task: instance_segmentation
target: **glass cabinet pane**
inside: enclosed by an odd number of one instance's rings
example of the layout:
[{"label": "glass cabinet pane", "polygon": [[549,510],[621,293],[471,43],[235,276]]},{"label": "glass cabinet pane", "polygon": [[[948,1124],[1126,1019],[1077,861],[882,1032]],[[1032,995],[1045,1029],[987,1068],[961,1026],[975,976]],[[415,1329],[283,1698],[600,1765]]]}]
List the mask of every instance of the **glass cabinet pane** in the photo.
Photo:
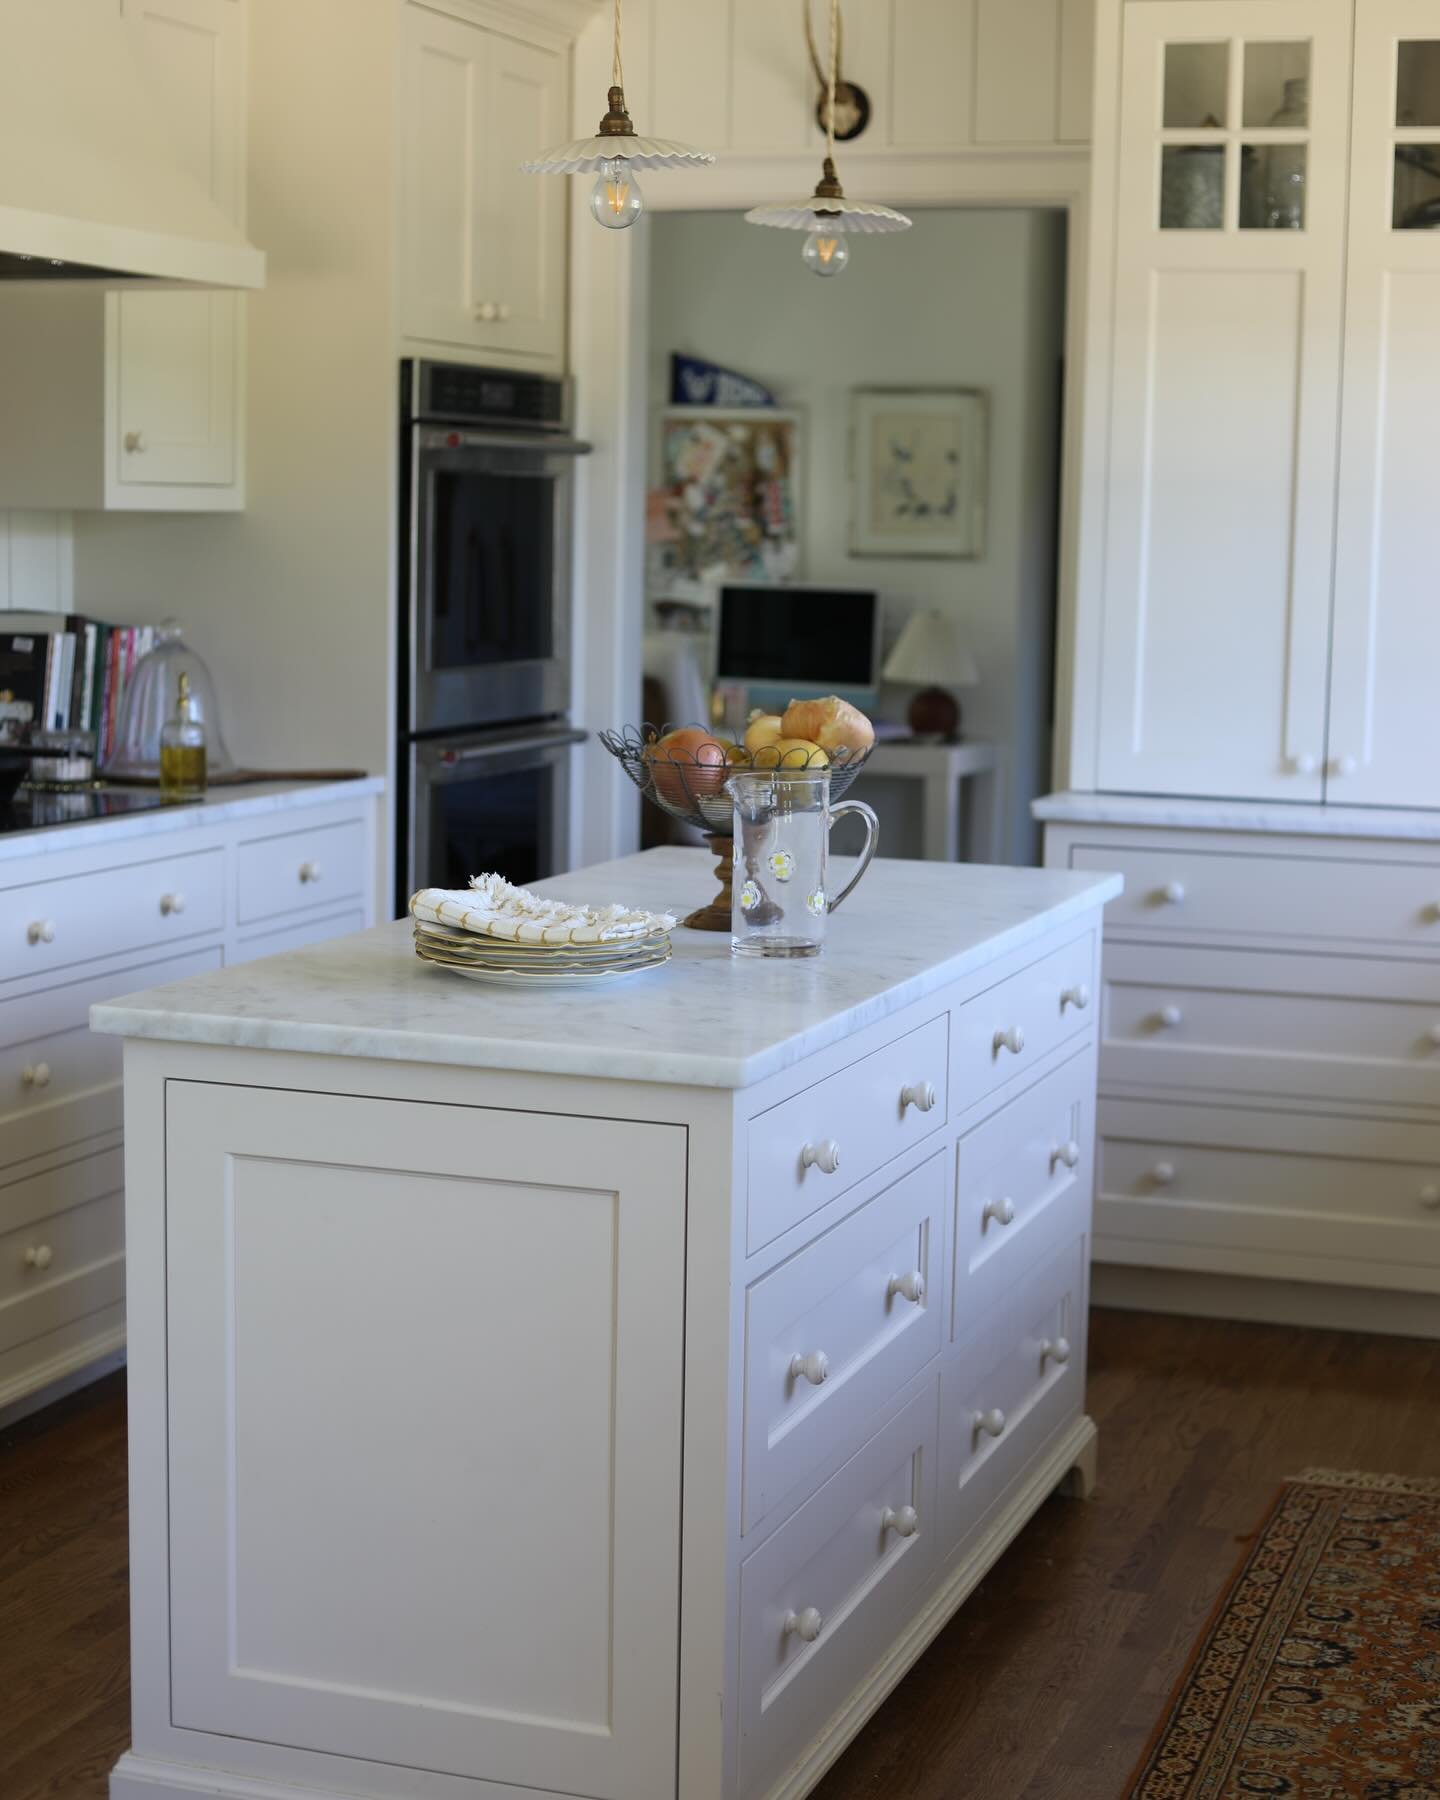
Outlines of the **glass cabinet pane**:
[{"label": "glass cabinet pane", "polygon": [[1307,170],[1307,148],[1305,144],[1244,145],[1241,152],[1240,195],[1240,225],[1242,229],[1303,229],[1305,224],[1305,190]]},{"label": "glass cabinet pane", "polygon": [[1163,126],[1167,128],[1217,128],[1224,125],[1227,115],[1229,46],[1227,42],[1210,43],[1170,43],[1165,46],[1164,75]]},{"label": "glass cabinet pane", "polygon": [[1440,39],[1401,41],[1397,51],[1397,79],[1396,124],[1400,126],[1440,126]]},{"label": "glass cabinet pane", "polygon": [[1440,145],[1398,145],[1395,150],[1392,223],[1396,229],[1440,229]]},{"label": "glass cabinet pane", "polygon": [[1165,146],[1161,153],[1161,189],[1159,222],[1162,229],[1221,229],[1223,222],[1224,186],[1224,151],[1221,146]]},{"label": "glass cabinet pane", "polygon": [[1310,45],[1306,42],[1250,42],[1245,45],[1243,72],[1243,123],[1247,128],[1268,126],[1304,128],[1309,125],[1309,93]]}]

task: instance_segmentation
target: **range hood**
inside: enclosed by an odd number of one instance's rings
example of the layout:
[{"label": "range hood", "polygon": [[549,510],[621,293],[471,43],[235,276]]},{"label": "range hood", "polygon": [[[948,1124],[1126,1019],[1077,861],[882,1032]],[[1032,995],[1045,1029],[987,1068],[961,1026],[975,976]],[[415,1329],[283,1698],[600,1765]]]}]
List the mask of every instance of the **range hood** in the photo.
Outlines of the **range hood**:
[{"label": "range hood", "polygon": [[0,281],[76,282],[105,287],[259,288],[264,284],[265,260],[180,163],[114,0],[0,0]]}]

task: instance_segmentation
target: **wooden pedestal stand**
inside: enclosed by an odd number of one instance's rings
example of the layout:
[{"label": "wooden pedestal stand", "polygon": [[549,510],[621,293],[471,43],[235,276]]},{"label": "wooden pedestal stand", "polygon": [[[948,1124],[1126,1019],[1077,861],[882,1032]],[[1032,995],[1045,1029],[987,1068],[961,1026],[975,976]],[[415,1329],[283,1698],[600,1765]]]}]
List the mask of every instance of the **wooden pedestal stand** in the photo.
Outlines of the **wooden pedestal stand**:
[{"label": "wooden pedestal stand", "polygon": [[707,931],[730,931],[732,924],[732,884],[734,840],[732,836],[712,833],[706,835],[706,843],[717,859],[715,872],[720,884],[720,891],[710,903],[687,916],[682,922],[686,928]]}]

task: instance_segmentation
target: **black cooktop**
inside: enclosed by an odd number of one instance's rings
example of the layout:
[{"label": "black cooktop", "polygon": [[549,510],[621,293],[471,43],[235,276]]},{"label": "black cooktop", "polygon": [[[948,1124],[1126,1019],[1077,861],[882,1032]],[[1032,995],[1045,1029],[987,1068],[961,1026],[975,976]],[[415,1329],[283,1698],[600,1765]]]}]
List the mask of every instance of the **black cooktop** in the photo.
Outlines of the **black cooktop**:
[{"label": "black cooktop", "polygon": [[0,835],[124,815],[156,809],[166,804],[157,789],[103,789],[73,791],[36,791],[22,788],[7,802],[0,802]]}]

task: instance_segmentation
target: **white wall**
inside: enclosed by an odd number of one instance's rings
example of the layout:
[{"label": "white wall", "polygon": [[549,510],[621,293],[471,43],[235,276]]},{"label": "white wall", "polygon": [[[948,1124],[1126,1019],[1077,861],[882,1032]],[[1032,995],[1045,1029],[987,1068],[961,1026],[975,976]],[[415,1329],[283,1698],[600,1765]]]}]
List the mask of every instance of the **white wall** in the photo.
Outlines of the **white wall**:
[{"label": "white wall", "polygon": [[0,512],[0,609],[65,613],[73,609],[73,539],[71,515],[67,512],[13,511]]},{"label": "white wall", "polygon": [[[670,352],[691,352],[750,374],[807,416],[801,509],[805,538],[804,579],[878,587],[886,602],[887,648],[914,606],[936,606],[958,619],[980,665],[984,685],[961,696],[966,736],[996,740],[1007,752],[1005,845],[1012,861],[1032,861],[1038,847],[1027,802],[1048,787],[1060,378],[1065,274],[1064,219],[1053,211],[922,210],[909,233],[855,241],[850,267],[838,278],[822,282],[801,269],[799,233],[760,230],[729,214],[670,213],[651,220],[650,398],[657,407],[668,399]],[[849,392],[863,386],[983,387],[990,400],[989,510],[986,553],[974,561],[855,558],[848,556]],[[908,694],[886,694],[883,712],[902,718]]]}]

